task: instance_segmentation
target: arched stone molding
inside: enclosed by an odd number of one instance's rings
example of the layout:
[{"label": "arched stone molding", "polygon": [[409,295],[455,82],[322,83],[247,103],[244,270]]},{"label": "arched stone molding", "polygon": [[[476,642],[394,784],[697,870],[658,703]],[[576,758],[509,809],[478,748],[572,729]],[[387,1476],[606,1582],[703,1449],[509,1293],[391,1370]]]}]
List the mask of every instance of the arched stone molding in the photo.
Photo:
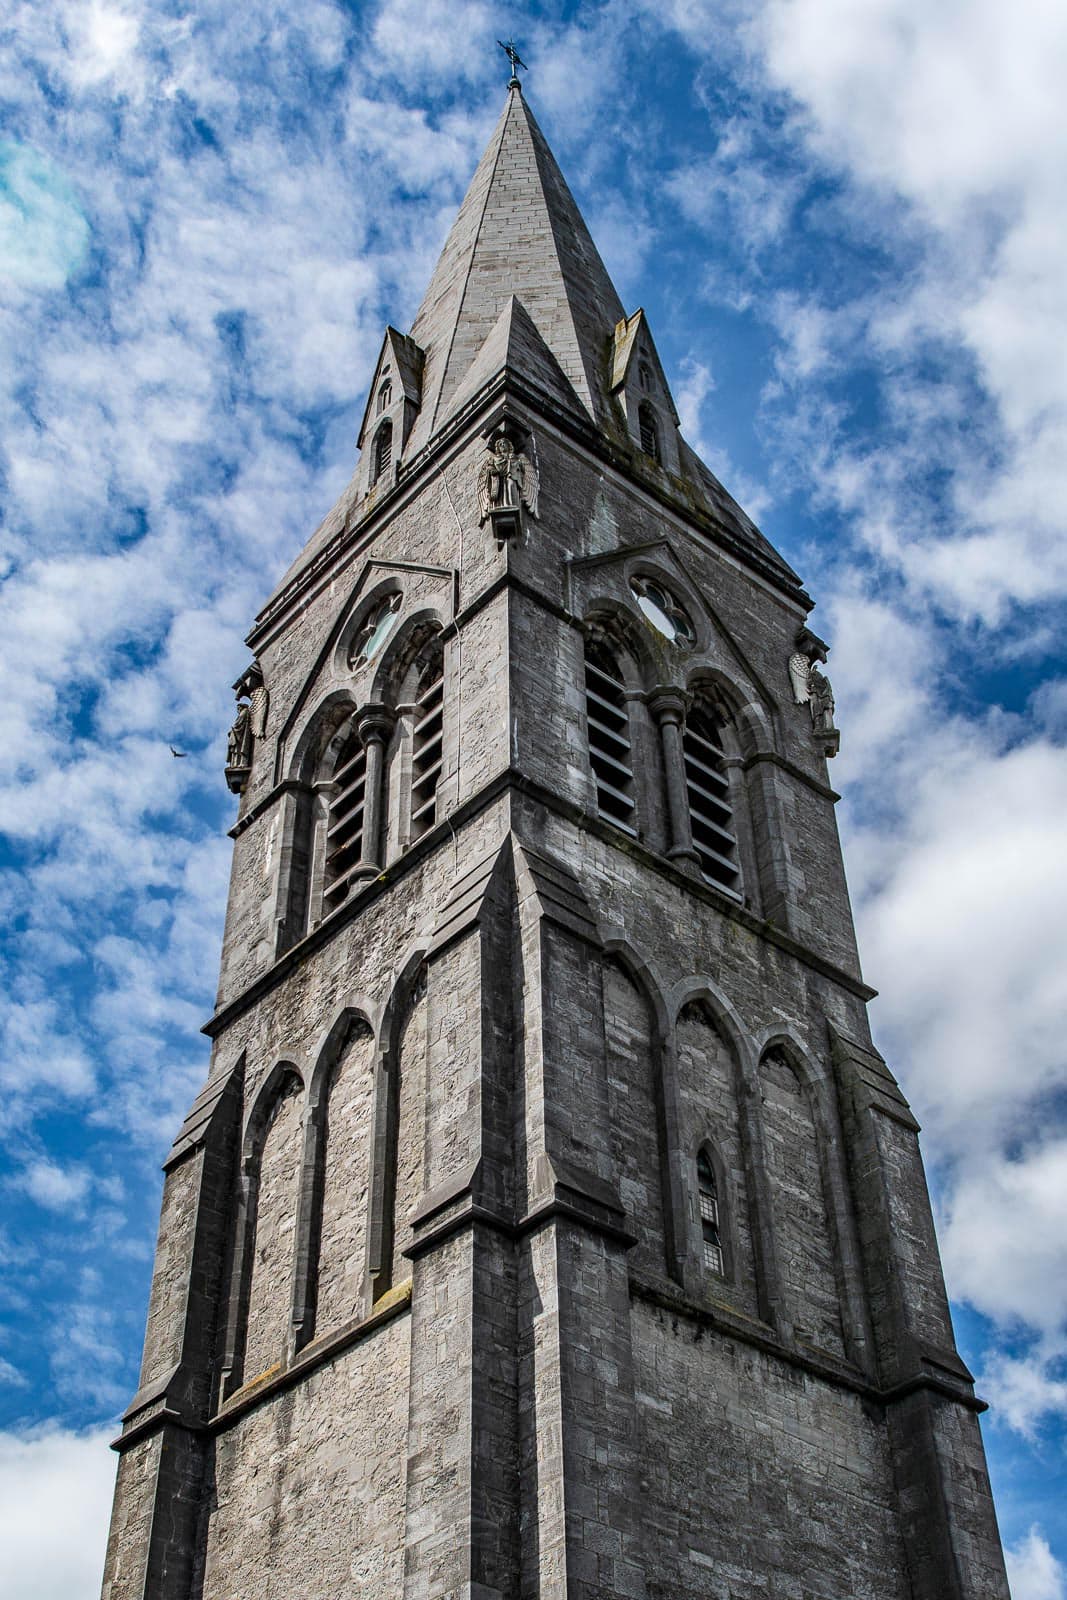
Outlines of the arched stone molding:
[{"label": "arched stone molding", "polygon": [[[668,1006],[672,1021],[670,1048],[677,1053],[677,1021],[688,1004],[699,1003],[706,1007],[733,1061],[741,1151],[755,1279],[756,1303],[760,1317],[778,1329],[782,1318],[780,1279],[773,1235],[771,1197],[765,1174],[763,1131],[759,1111],[758,1058],[748,1032],[733,1006],[710,975],[696,974],[680,981],[669,993]],[[687,1202],[685,1213],[688,1225],[685,1276],[686,1287],[696,1293],[704,1293],[705,1282],[701,1261],[700,1237],[695,1205],[696,1183],[695,1162],[699,1141],[682,1152],[684,1186]],[[731,1214],[736,1217],[736,1202],[731,1195]],[[675,1053],[674,1072],[679,1072]]]},{"label": "arched stone molding", "polygon": [[626,673],[627,688],[634,692],[646,692],[663,677],[662,665],[639,625],[639,618],[634,609],[608,593],[592,597],[585,610],[581,626],[586,638],[602,640],[619,654]]},{"label": "arched stone molding", "polygon": [[831,1251],[837,1285],[843,1341],[847,1358],[869,1377],[875,1377],[872,1331],[863,1282],[858,1233],[847,1175],[844,1137],[834,1075],[830,1061],[820,1062],[791,1031],[771,1028],[760,1035],[756,1048],[760,1064],[772,1052],[780,1052],[792,1067],[809,1103],[815,1135]]},{"label": "arched stone molding", "polygon": [[392,1287],[392,1269],[396,1228],[396,1189],[399,1129],[401,1048],[404,1026],[424,975],[430,940],[428,936],[413,944],[394,973],[392,985],[381,1012],[377,1035],[373,1108],[373,1136],[367,1241],[367,1310]]},{"label": "arched stone molding", "polygon": [[686,1200],[681,1148],[676,1060],[671,1047],[671,1018],[665,997],[664,986],[651,963],[618,927],[600,925],[598,931],[605,956],[616,960],[629,975],[646,1002],[653,1025],[653,1058],[650,1064],[657,1119],[656,1134],[664,1231],[665,1265],[668,1276],[684,1285],[684,1265],[686,1253]]},{"label": "arched stone molding", "polygon": [[393,704],[403,688],[405,676],[422,647],[434,634],[443,630],[446,621],[435,607],[424,607],[403,618],[395,636],[389,641],[373,675],[367,697],[369,701]]},{"label": "arched stone molding", "polygon": [[[221,1363],[220,1399],[225,1400],[245,1381],[245,1350],[259,1203],[259,1183],[262,1152],[272,1113],[288,1084],[295,1082],[303,1099],[307,1077],[293,1055],[283,1055],[275,1062],[253,1098],[244,1121],[238,1167],[234,1233],[231,1247],[230,1288]],[[292,1326],[296,1263],[294,1254],[287,1291],[288,1323]],[[285,1349],[278,1352],[282,1364],[291,1356],[291,1334]],[[294,1185],[293,1204],[298,1205],[299,1174]]]},{"label": "arched stone molding", "polygon": [[363,1025],[371,1036],[376,1037],[380,1007],[364,994],[350,994],[331,1024],[320,1035],[307,1055],[313,1064],[308,1077],[302,1166],[296,1225],[293,1309],[293,1348],[298,1351],[317,1333],[317,1281],[324,1191],[328,1102],[332,1075],[355,1029]]},{"label": "arched stone molding", "polygon": [[686,675],[684,686],[691,699],[704,693],[719,701],[736,731],[739,755],[746,760],[756,755],[775,751],[777,746],[772,717],[760,702],[735,679],[713,664],[704,662],[691,666]]}]

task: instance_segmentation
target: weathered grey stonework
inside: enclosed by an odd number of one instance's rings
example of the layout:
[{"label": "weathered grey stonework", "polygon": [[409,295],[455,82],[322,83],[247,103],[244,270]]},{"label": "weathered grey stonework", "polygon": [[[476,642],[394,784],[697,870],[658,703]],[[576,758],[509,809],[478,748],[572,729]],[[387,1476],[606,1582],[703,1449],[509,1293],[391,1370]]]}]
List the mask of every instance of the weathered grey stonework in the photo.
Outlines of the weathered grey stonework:
[{"label": "weathered grey stonework", "polygon": [[[409,337],[388,329],[373,380],[354,480],[255,623],[249,640],[271,709],[240,753],[241,794],[209,1078],[169,1156],[141,1384],[125,1418],[104,1600],[222,1600],[360,1595],[390,1600],[1005,1600],[1007,1590],[970,1378],[955,1351],[913,1116],[871,1040],[826,767],[832,744],[786,669],[811,606],[796,577],[685,444],[645,317],[626,317],[543,138],[514,87]],[[485,514],[486,446],[504,430],[536,463],[535,500],[516,492],[506,538]]]}]

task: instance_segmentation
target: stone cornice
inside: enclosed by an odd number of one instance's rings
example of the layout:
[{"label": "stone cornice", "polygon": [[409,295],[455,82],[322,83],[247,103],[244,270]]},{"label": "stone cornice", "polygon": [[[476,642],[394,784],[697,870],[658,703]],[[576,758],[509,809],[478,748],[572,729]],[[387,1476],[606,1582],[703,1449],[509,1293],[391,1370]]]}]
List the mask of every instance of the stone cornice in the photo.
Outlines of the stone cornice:
[{"label": "stone cornice", "polygon": [[776,924],[765,921],[720,888],[696,877],[622,830],[515,769],[507,768],[494,775],[481,789],[444,818],[373,879],[368,882],[238,994],[222,1005],[200,1030],[215,1040],[231,1023],[279,985],[296,968],[433,853],[436,848],[507,793],[518,793],[622,850],[725,915],[865,1002],[875,998],[878,991],[808,947]]}]

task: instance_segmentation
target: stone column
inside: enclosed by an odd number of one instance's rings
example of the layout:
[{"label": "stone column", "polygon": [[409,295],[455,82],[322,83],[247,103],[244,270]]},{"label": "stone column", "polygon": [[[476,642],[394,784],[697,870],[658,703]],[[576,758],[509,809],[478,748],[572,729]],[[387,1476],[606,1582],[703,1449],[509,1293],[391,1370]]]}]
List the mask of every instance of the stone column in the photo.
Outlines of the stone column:
[{"label": "stone column", "polygon": [[359,878],[375,878],[381,870],[381,855],[384,791],[385,748],[393,727],[393,716],[384,706],[368,706],[358,716],[357,729],[366,751],[366,766],[363,827],[361,859],[354,875]]},{"label": "stone column", "polygon": [[684,724],[685,698],[681,691],[661,688],[649,699],[649,708],[656,722],[659,732],[667,795],[670,833],[668,855],[673,858],[682,858],[696,863],[698,858],[694,848],[686,782],[682,729]]}]

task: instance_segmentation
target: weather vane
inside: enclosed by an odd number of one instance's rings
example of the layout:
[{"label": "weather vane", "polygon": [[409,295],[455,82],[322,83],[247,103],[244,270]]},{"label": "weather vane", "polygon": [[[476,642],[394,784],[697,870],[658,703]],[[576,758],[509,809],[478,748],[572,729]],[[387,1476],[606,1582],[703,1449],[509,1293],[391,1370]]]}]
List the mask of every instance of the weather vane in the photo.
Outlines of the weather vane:
[{"label": "weather vane", "polygon": [[519,85],[517,70],[520,66],[523,70],[529,70],[526,63],[522,61],[515,47],[513,39],[509,39],[508,43],[498,40],[498,45],[506,54],[511,65],[511,84]]}]

